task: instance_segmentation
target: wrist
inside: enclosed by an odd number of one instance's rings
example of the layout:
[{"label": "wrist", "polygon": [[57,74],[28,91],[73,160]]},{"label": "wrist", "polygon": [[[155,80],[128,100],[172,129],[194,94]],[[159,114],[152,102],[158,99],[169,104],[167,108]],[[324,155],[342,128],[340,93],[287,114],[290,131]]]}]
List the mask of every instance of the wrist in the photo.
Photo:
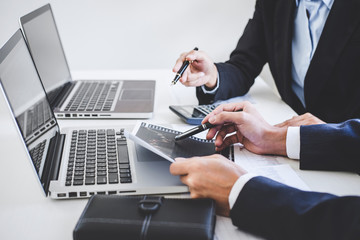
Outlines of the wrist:
[{"label": "wrist", "polygon": [[215,64],[213,64],[211,72],[209,81],[205,84],[204,84],[207,89],[207,90],[211,90],[215,88],[217,84],[218,78],[217,80],[218,74],[218,72],[216,67]]},{"label": "wrist", "polygon": [[269,143],[268,145],[268,149],[267,153],[270,154],[280,155],[287,156],[286,147],[286,142],[287,128],[285,127],[281,128],[277,127],[273,127],[267,131],[265,139],[267,139]]}]

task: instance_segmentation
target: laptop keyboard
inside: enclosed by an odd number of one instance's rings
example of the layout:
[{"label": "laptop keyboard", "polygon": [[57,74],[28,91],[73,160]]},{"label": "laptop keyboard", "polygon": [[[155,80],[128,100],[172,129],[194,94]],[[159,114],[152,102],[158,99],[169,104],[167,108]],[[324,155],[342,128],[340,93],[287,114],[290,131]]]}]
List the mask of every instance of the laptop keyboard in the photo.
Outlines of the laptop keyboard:
[{"label": "laptop keyboard", "polygon": [[65,185],[68,186],[103,184],[131,183],[132,181],[127,144],[123,129],[117,132],[113,129],[101,129],[99,130],[73,130],[72,135],[71,146],[68,164],[66,181]]},{"label": "laptop keyboard", "polygon": [[80,86],[69,102],[65,108],[65,111],[110,111],[114,101],[117,90],[119,86],[119,81],[110,82],[112,81],[107,81],[105,82],[82,82]]},{"label": "laptop keyboard", "polygon": [[46,140],[43,141],[35,146],[34,148],[29,151],[31,152],[29,152],[33,162],[36,169],[37,173],[39,173],[40,165],[41,165],[41,161],[43,157],[45,147],[46,143]]}]

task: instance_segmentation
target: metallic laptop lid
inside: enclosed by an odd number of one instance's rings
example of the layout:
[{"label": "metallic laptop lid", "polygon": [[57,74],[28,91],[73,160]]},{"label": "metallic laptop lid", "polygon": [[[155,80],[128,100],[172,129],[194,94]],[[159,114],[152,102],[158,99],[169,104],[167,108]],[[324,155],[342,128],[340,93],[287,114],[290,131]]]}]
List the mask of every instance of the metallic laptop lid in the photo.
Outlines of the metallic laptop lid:
[{"label": "metallic laptop lid", "polygon": [[50,183],[49,169],[52,164],[50,159],[45,159],[51,139],[59,134],[59,128],[52,112],[42,85],[36,70],[34,66],[29,52],[20,30],[18,30],[3,47],[0,51],[0,78],[1,86],[8,102],[30,156],[34,168],[46,194]]}]

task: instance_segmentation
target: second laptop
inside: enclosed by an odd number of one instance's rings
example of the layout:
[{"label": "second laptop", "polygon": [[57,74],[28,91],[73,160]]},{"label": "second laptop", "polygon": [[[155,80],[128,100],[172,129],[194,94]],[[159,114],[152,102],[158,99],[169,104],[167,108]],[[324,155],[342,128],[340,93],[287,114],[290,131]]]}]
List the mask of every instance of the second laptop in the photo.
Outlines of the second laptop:
[{"label": "second laptop", "polygon": [[103,80],[97,81],[89,80],[73,81],[70,72],[50,4],[48,4],[20,18],[21,26],[27,41],[27,43],[44,87],[47,93],[52,108],[57,118],[151,118],[153,113],[154,106],[155,84],[155,80]]}]

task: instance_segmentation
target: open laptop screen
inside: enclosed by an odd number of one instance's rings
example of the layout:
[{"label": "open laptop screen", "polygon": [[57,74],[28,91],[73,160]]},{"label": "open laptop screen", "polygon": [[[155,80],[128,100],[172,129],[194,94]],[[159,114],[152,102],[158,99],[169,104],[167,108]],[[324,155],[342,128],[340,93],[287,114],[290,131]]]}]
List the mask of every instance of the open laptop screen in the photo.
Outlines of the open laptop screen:
[{"label": "open laptop screen", "polygon": [[53,15],[49,4],[48,4],[20,18],[20,21],[31,53],[43,84],[48,95],[52,92],[71,80],[71,76],[63,50]]},{"label": "open laptop screen", "polygon": [[51,110],[44,90],[41,84],[36,70],[27,47],[20,30],[18,30],[0,51],[0,77],[1,85],[21,133],[30,155],[36,171],[40,180],[45,167],[45,158],[49,145],[50,139],[54,137],[59,131],[58,126]]}]

